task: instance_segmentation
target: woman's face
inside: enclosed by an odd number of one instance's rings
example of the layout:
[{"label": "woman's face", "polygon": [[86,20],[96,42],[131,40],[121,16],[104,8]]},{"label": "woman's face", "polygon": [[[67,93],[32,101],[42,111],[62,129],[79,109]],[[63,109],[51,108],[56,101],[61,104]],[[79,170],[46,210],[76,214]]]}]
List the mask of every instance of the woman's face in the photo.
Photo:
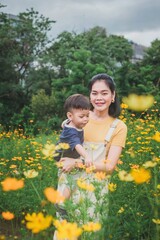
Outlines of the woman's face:
[{"label": "woman's face", "polygon": [[115,97],[115,91],[113,94],[110,89],[106,84],[104,80],[97,80],[93,85],[91,90],[90,97],[91,104],[92,104],[94,109],[101,112],[104,111],[108,110],[110,105],[112,101]]}]

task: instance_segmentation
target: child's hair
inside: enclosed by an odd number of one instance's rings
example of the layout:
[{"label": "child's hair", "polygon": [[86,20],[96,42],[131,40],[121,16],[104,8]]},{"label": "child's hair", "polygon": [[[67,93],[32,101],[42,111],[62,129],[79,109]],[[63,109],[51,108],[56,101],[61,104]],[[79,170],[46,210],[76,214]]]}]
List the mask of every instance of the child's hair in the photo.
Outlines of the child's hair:
[{"label": "child's hair", "polygon": [[90,110],[90,103],[88,97],[85,96],[81,94],[74,94],[70,96],[66,99],[64,106],[64,109],[66,113],[72,111],[74,109]]}]

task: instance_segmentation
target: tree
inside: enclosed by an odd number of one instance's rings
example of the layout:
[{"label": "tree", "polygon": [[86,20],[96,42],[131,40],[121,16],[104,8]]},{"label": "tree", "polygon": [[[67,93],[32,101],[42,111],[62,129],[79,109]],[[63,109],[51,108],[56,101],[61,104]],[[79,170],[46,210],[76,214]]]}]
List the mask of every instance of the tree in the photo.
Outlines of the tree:
[{"label": "tree", "polygon": [[12,16],[1,13],[0,16],[0,69],[1,73],[0,80],[0,95],[2,112],[3,116],[2,119],[2,123],[8,123],[12,115],[16,112],[20,112],[24,105],[29,103],[30,98],[30,92],[32,92],[32,88],[34,81],[39,79],[33,79],[33,72],[36,70],[35,65],[43,55],[50,42],[47,35],[48,31],[51,29],[51,25],[54,21],[48,20],[50,19],[44,17],[37,12],[32,9],[31,10],[27,10],[27,12],[21,13],[17,16]]},{"label": "tree", "polygon": [[55,107],[54,100],[54,98],[47,95],[43,89],[41,90],[39,90],[37,94],[32,96],[31,103],[32,112],[34,113],[39,120],[48,120],[49,116],[50,118],[52,114]]},{"label": "tree", "polygon": [[157,39],[152,42],[151,47],[146,50],[146,53],[142,62],[142,65],[148,69],[150,74],[150,79],[151,79],[153,83],[156,88],[159,87],[160,83],[160,40]]},{"label": "tree", "polygon": [[143,61],[132,64],[131,62],[124,65],[117,71],[118,87],[121,91],[121,95],[127,95],[132,92],[139,94],[151,94],[155,96],[157,95],[157,88],[159,87],[160,79],[160,67],[159,63],[160,59],[160,42],[159,40],[155,40],[154,42],[153,40],[151,47],[147,48]]},{"label": "tree", "polygon": [[17,57],[18,59],[18,53],[16,54],[17,41],[13,30],[12,22],[5,14],[1,13],[0,16],[0,40],[1,38],[0,45],[0,73],[1,71],[0,80],[0,89],[1,111],[1,119],[2,123],[6,123],[9,118],[13,115],[14,111],[16,112],[20,110],[21,106],[22,108],[25,103],[25,100],[23,91],[22,87],[19,82],[20,76],[19,72],[16,69],[16,63],[15,61]]},{"label": "tree", "polygon": [[121,65],[128,62],[132,55],[132,48],[128,41],[122,37],[111,36],[107,36],[106,30],[101,27],[95,27],[80,34],[64,32],[60,34],[49,50],[49,54],[51,61],[51,63],[54,67],[55,71],[55,75],[52,80],[52,90],[56,100],[57,112],[56,112],[60,117],[62,113],[61,110],[62,104],[69,95],[79,92],[88,95],[88,90],[87,86],[89,81],[92,76],[98,73],[105,72],[112,76],[116,74],[117,69],[119,69],[118,63],[121,63]]},{"label": "tree", "polygon": [[107,44],[108,48],[107,47],[108,54],[112,60],[113,58],[117,65],[117,63],[120,63],[122,65],[126,63],[127,62],[129,62],[132,57],[133,53],[133,50],[130,43],[129,43],[127,39],[126,39],[122,36],[110,35],[107,40]]}]

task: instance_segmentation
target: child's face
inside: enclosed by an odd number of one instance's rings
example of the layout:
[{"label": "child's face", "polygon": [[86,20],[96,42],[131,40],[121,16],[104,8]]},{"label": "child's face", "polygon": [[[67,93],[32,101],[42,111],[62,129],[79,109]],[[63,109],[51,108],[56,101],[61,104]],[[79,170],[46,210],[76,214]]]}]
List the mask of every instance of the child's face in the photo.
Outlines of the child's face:
[{"label": "child's face", "polygon": [[72,109],[72,111],[67,114],[69,119],[70,119],[71,122],[74,127],[81,129],[88,123],[89,119],[89,110],[79,109]]}]

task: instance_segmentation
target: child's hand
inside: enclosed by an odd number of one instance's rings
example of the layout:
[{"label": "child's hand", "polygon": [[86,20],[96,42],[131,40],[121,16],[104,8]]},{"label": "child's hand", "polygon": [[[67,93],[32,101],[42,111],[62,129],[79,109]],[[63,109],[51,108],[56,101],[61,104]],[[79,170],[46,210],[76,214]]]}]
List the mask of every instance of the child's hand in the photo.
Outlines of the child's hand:
[{"label": "child's hand", "polygon": [[92,166],[93,164],[93,163],[90,158],[85,158],[85,166],[88,167]]}]

